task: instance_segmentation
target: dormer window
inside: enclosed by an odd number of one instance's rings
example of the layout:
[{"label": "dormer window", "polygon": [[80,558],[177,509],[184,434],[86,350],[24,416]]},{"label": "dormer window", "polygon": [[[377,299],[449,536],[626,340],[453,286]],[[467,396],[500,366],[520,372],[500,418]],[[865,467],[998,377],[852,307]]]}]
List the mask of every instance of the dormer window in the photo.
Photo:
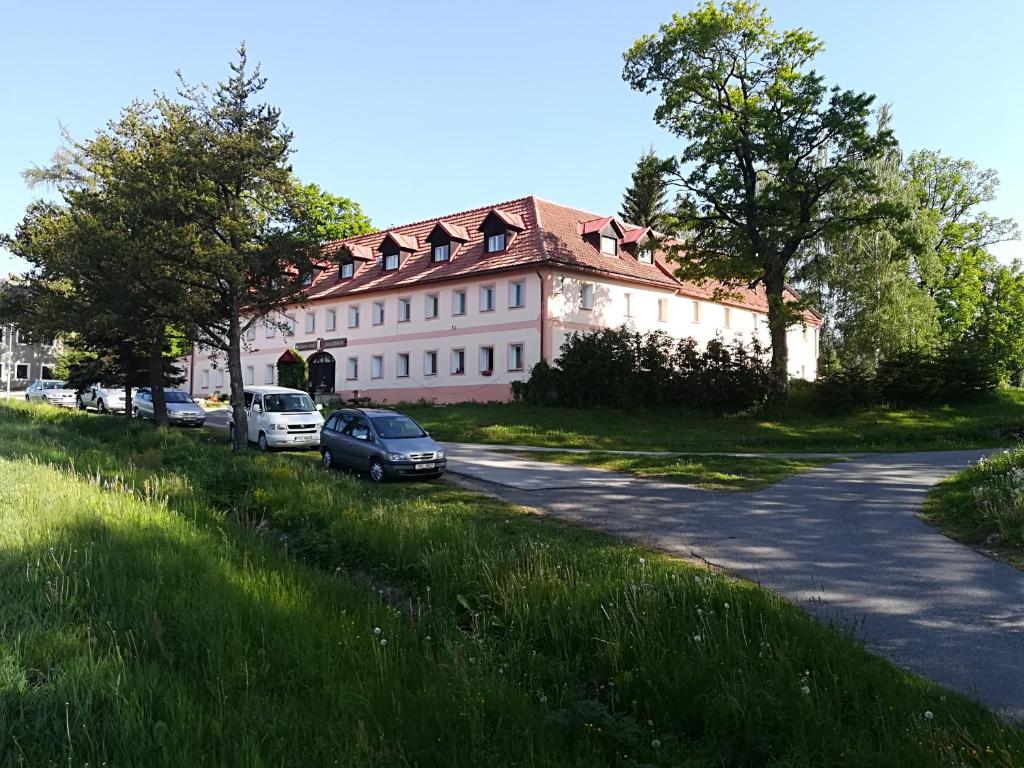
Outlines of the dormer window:
[{"label": "dormer window", "polygon": [[600,242],[600,249],[602,254],[613,256],[617,255],[617,250],[618,242],[617,238],[605,235],[601,235]]},{"label": "dormer window", "polygon": [[393,253],[387,253],[383,255],[383,262],[382,266],[385,271],[392,271],[398,269],[400,261],[400,256],[397,251]]},{"label": "dormer window", "polygon": [[478,230],[484,234],[485,253],[496,253],[505,251],[509,248],[517,233],[525,230],[525,223],[519,215],[493,208],[487,215]]},{"label": "dormer window", "polygon": [[433,245],[432,258],[432,262],[444,262],[450,260],[450,255],[451,247],[450,243],[445,243],[441,244]]},{"label": "dormer window", "polygon": [[314,273],[311,271],[309,271],[302,274],[302,286],[308,287],[312,285],[314,277]]},{"label": "dormer window", "polygon": [[418,249],[417,239],[413,236],[408,236],[392,232],[388,232],[379,246],[379,250],[382,255],[381,266],[384,271],[396,271],[400,265],[402,252],[413,253]]},{"label": "dormer window", "polygon": [[340,279],[348,279],[354,277],[355,267],[355,262],[350,258],[343,260],[340,264],[339,273]]},{"label": "dormer window", "polygon": [[492,253],[504,251],[506,246],[506,233],[502,232],[497,234],[487,236],[486,253]]},{"label": "dormer window", "polygon": [[642,250],[637,254],[637,259],[640,263],[649,264],[653,264],[653,255],[651,251],[647,250]]},{"label": "dormer window", "polygon": [[373,256],[371,250],[366,246],[351,243],[343,246],[340,252],[339,259],[339,279],[351,279],[355,274],[358,268],[358,262],[368,262],[372,260]]},{"label": "dormer window", "polygon": [[580,227],[580,232],[584,239],[598,250],[601,254],[614,257],[618,255],[618,242],[625,234],[625,229],[615,217],[605,217],[581,222]]},{"label": "dormer window", "polygon": [[469,240],[469,234],[463,226],[458,225],[447,222],[438,222],[426,238],[431,245],[431,262],[436,263],[448,262],[457,254],[460,247]]},{"label": "dormer window", "polygon": [[653,264],[653,250],[647,245],[653,236],[651,228],[638,227],[627,231],[623,236],[621,242],[623,249],[634,256],[638,262],[645,264]]}]

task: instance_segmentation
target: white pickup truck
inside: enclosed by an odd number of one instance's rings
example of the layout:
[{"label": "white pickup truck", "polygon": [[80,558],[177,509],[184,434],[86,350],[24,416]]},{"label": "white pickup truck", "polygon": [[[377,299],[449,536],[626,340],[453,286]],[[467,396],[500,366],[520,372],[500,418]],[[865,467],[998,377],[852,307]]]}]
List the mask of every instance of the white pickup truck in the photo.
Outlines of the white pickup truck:
[{"label": "white pickup truck", "polygon": [[78,394],[76,403],[79,410],[94,409],[100,413],[115,412],[123,412],[125,408],[126,393],[124,388],[116,388],[97,383]]}]

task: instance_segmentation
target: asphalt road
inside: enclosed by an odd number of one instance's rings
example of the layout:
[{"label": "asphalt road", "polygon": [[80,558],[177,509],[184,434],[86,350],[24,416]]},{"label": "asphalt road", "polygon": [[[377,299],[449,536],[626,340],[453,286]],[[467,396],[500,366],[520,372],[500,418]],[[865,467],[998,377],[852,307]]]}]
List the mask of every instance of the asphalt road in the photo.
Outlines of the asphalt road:
[{"label": "asphalt road", "polygon": [[806,472],[755,493],[722,493],[646,481],[601,470],[531,461],[488,448],[447,445],[450,470],[473,479],[481,488],[510,501],[688,557],[702,559],[775,590],[820,619],[854,629],[867,648],[908,669],[975,698],[1016,720],[1024,719],[1024,574],[943,536],[917,517],[929,487],[987,453],[979,451],[870,455]]}]

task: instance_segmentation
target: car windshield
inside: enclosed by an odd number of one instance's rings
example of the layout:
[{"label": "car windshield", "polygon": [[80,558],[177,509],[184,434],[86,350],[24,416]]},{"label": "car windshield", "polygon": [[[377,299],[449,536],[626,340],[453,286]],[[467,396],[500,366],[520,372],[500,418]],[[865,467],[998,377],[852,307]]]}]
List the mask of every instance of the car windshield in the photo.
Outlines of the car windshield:
[{"label": "car windshield", "polygon": [[46,390],[52,390],[61,389],[65,388],[65,381],[43,381],[40,388]]},{"label": "car windshield", "polygon": [[291,393],[264,395],[264,408],[266,412],[310,412],[315,410],[315,406],[309,396],[305,394]]},{"label": "car windshield", "polygon": [[187,393],[179,391],[167,390],[169,391],[165,391],[165,402],[170,403],[192,403],[192,400]]},{"label": "car windshield", "polygon": [[394,415],[373,417],[372,422],[378,434],[385,439],[396,439],[419,438],[427,435],[415,421],[405,415]]}]

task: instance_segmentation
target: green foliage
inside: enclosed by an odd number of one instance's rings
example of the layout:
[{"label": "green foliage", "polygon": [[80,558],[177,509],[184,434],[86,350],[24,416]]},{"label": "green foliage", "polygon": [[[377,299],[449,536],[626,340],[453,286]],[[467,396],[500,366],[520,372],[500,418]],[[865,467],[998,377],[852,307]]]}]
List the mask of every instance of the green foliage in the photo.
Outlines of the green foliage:
[{"label": "green foliage", "polygon": [[0,470],[9,481],[0,495],[1,617],[20,641],[0,645],[0,668],[10,681],[0,743],[32,765],[75,763],[160,766],[206,764],[237,766],[293,764],[367,766],[619,766],[824,765],[921,766],[993,764],[987,746],[1008,766],[1021,763],[1022,734],[972,702],[890,665],[766,590],[446,484],[371,487],[361,479],[320,471],[311,455],[231,456],[218,438],[8,403],[0,405]]},{"label": "green foliage", "polygon": [[652,148],[641,156],[631,177],[631,184],[625,191],[619,215],[626,222],[664,232],[671,228],[671,218],[668,213],[667,200],[668,184],[666,176],[671,164],[658,158]]},{"label": "green foliage", "polygon": [[277,377],[279,386],[307,391],[309,382],[308,375],[308,362],[297,349],[289,349],[295,361],[287,362],[279,360],[277,364]]},{"label": "green foliage", "polygon": [[332,194],[322,189],[315,183],[302,184],[297,182],[289,195],[291,203],[295,208],[296,227],[295,234],[302,239],[319,245],[334,240],[339,240],[376,231],[358,203],[348,198]]},{"label": "green foliage", "polygon": [[634,408],[638,406],[683,405],[722,414],[749,410],[764,402],[771,383],[763,350],[755,339],[748,347],[738,339],[728,344],[717,338],[700,349],[693,339],[674,340],[662,331],[641,333],[624,327],[572,333],[564,342],[554,368],[542,362],[533,368],[529,379],[514,386],[515,398],[532,404],[586,407]]},{"label": "green foliage", "polygon": [[661,95],[654,119],[685,142],[669,180],[680,192],[678,216],[680,240],[666,245],[682,277],[700,280],[715,279],[736,287],[763,284],[768,294],[775,400],[784,399],[788,382],[786,327],[796,320],[802,303],[785,301],[786,288],[803,253],[820,238],[840,235],[899,213],[884,201],[866,202],[866,195],[879,188],[872,161],[889,153],[895,142],[889,130],[869,131],[872,95],[827,87],[823,78],[810,65],[824,45],[805,29],[777,31],[768,15],[755,1],[727,0],[719,5],[709,1],[661,26],[658,34],[641,37],[625,55],[624,79],[635,89]]}]

